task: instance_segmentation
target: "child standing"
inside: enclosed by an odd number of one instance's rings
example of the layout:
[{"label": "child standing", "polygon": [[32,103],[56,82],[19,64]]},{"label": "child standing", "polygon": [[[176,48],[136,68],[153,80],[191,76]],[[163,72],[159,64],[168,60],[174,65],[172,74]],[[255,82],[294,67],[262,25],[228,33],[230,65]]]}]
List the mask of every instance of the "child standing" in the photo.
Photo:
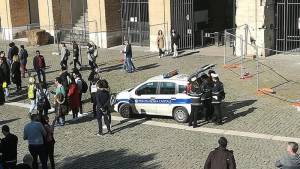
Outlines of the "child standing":
[{"label": "child standing", "polygon": [[28,92],[28,99],[30,99],[31,105],[29,110],[29,114],[34,113],[32,112],[36,107],[36,89],[37,91],[36,86],[36,81],[34,77],[30,77],[29,79]]}]

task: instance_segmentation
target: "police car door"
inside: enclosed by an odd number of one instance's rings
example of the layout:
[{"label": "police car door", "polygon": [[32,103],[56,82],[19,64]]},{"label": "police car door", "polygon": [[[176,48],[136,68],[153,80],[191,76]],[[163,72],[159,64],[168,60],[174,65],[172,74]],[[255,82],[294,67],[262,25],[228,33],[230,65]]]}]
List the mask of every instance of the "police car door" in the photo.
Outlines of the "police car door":
[{"label": "police car door", "polygon": [[133,98],[135,103],[135,108],[138,113],[143,114],[150,114],[155,115],[157,112],[157,108],[156,99],[158,87],[158,82],[148,82],[138,87],[135,91],[135,93]]},{"label": "police car door", "polygon": [[176,102],[176,83],[172,82],[160,82],[159,87],[159,91],[157,99],[159,106],[157,112],[158,110],[158,115],[168,116],[172,116],[173,103],[174,105]]}]

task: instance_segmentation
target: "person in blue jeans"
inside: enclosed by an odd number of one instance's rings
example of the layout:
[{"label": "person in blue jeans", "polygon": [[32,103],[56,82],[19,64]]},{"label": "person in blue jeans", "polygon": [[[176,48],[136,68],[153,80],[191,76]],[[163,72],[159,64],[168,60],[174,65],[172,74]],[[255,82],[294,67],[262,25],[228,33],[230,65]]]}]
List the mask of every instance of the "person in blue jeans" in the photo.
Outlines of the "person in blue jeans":
[{"label": "person in blue jeans", "polygon": [[124,50],[121,52],[124,53],[125,57],[125,66],[128,73],[133,73],[131,72],[135,71],[135,67],[132,61],[132,50],[131,45],[127,40],[125,41],[124,42],[124,46],[125,44]]},{"label": "person in blue jeans", "polygon": [[28,145],[29,151],[33,158],[33,164],[32,168],[34,169],[38,169],[37,157],[38,159],[38,156],[42,165],[42,169],[48,169],[47,163],[48,159],[47,152],[46,148],[44,144],[44,138],[46,137],[47,133],[42,124],[38,120],[38,115],[36,114],[32,114],[31,117],[31,122],[25,125],[24,130],[24,140],[28,140]]}]

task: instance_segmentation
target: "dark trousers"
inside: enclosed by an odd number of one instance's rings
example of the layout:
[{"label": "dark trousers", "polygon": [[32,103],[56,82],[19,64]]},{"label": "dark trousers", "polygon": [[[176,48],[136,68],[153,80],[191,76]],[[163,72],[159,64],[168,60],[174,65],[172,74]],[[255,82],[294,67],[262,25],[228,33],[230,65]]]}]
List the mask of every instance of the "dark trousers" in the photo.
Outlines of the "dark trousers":
[{"label": "dark trousers", "polygon": [[[40,69],[36,70],[36,71],[38,78],[38,79],[40,83],[43,82],[46,82],[45,71],[43,69]],[[43,81],[41,79],[41,75],[43,80]]]},{"label": "dark trousers", "polygon": [[193,127],[197,127],[198,113],[199,115],[200,107],[198,106],[193,106],[192,104],[191,108],[191,112],[189,120],[189,126],[192,126],[193,124]]},{"label": "dark trousers", "polygon": [[97,112],[97,119],[99,131],[99,133],[102,133],[103,132],[102,123],[102,117],[104,117],[104,122],[106,126],[108,131],[110,131],[110,125],[109,118],[108,114],[104,114],[101,112]]},{"label": "dark trousers", "polygon": [[17,159],[15,162],[5,162],[4,160],[3,164],[3,168],[6,169],[15,169],[17,163]]},{"label": "dark trousers", "polygon": [[93,111],[92,109],[93,113],[93,116],[96,117],[96,103],[94,101],[93,106]]},{"label": "dark trousers", "polygon": [[33,162],[32,167],[34,169],[38,169],[38,164],[37,162],[38,156],[42,165],[42,169],[48,169],[47,163],[48,159],[47,154],[47,150],[45,146],[46,145],[29,145],[29,151],[33,158]]},{"label": "dark trousers", "polygon": [[67,60],[63,60],[60,62],[61,68],[63,66],[67,66],[67,62],[69,62]]},{"label": "dark trousers", "polygon": [[51,167],[51,169],[55,169],[54,153],[54,143],[47,143],[46,148],[47,146],[47,151],[48,157],[50,161]]},{"label": "dark trousers", "polygon": [[211,120],[212,116],[211,107],[211,100],[207,99],[208,100],[203,100],[203,114],[205,117],[205,119],[206,121]]},{"label": "dark trousers", "polygon": [[174,44],[176,44],[172,42],[171,45],[171,51],[174,52]]},{"label": "dark trousers", "polygon": [[48,114],[48,109],[46,108],[42,110],[39,110],[38,113],[39,117],[41,120],[43,116],[47,116]]},{"label": "dark trousers", "polygon": [[25,72],[27,72],[26,64],[21,64],[21,71],[23,79],[25,76]]},{"label": "dark trousers", "polygon": [[214,103],[213,105],[212,103],[214,110],[214,114],[215,122],[217,123],[221,123],[222,121],[223,116],[222,113],[221,107],[221,103]]},{"label": "dark trousers", "polygon": [[98,67],[96,63],[94,61],[90,61],[89,59],[89,67],[90,65],[91,69],[94,69]]},{"label": "dark trousers", "polygon": [[4,90],[2,86],[4,84],[0,83],[0,105],[4,104],[5,102],[5,97]]},{"label": "dark trousers", "polygon": [[164,53],[162,49],[160,47],[159,49],[159,56],[162,56]]},{"label": "dark trousers", "polygon": [[73,60],[74,68],[77,68],[76,64],[77,66],[77,63],[80,67],[81,65],[81,64],[78,59],[79,58],[77,58]]},{"label": "dark trousers", "polygon": [[73,118],[77,118],[78,116],[78,114],[79,108],[73,108],[72,111]]},{"label": "dark trousers", "polygon": [[83,113],[82,102],[82,93],[79,94],[80,100],[80,104],[79,113],[82,114]]}]

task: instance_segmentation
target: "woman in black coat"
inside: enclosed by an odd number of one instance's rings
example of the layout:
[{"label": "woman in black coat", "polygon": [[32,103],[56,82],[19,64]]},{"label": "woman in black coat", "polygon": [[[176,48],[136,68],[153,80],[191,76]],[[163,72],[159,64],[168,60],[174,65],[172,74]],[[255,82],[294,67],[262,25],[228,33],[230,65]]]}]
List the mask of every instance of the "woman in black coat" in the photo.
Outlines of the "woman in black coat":
[{"label": "woman in black coat", "polygon": [[10,77],[10,68],[8,62],[7,64],[7,60],[6,57],[0,57],[0,70],[1,68],[4,76],[3,80],[5,80],[3,81],[7,83],[7,85],[10,85],[11,84]]},{"label": "woman in black coat", "polygon": [[21,77],[20,64],[19,59],[17,55],[16,55],[14,56],[13,57],[13,61],[11,69],[12,79],[12,81],[15,85],[16,83],[17,88],[16,92],[19,92],[17,91],[21,90]]}]

